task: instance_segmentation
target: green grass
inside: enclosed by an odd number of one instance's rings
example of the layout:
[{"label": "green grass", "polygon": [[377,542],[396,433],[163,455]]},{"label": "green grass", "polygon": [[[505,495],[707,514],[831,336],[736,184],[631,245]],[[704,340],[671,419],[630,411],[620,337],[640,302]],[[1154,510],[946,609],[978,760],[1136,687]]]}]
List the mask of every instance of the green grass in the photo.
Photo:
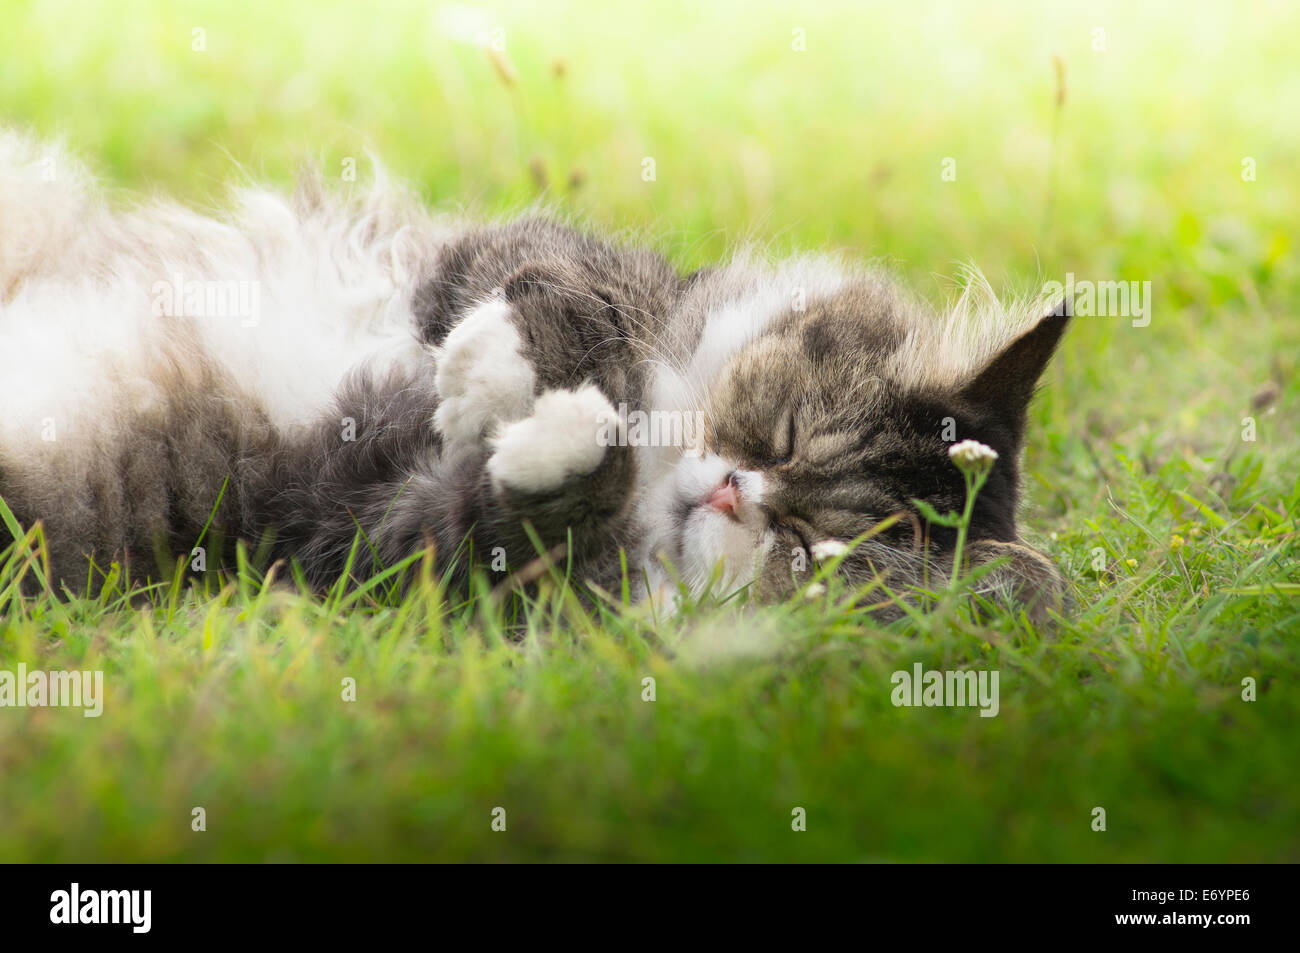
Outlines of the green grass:
[{"label": "green grass", "polygon": [[[499,5],[514,85],[424,3],[378,0],[340,12],[299,0],[241,12],[224,3],[125,3],[98,8],[51,0],[6,11],[0,42],[0,119],[64,137],[121,189],[166,190],[207,205],[239,170],[287,184],[305,158],[333,169],[371,149],[436,205],[496,212],[544,197],[599,227],[645,234],[685,268],[715,259],[738,239],[885,259],[930,299],[946,297],[959,261],[973,260],[1009,292],[1065,277],[1152,281],[1152,324],[1080,317],[1034,406],[1027,462],[1030,536],[1069,569],[1077,610],[1049,632],[1004,615],[980,625],[950,611],[882,631],[837,597],[760,610],[692,606],[675,622],[611,605],[590,616],[554,587],[528,612],[516,642],[491,598],[447,598],[432,584],[391,606],[374,597],[311,599],[244,574],[160,593],[151,607],[111,590],[95,601],[20,600],[7,586],[38,567],[12,554],[0,576],[0,668],[103,669],[108,697],[99,720],[65,709],[0,709],[0,860],[801,860],[1300,861],[1300,610],[1297,565],[1300,274],[1290,242],[1300,215],[1300,74],[1293,66],[1300,11],[1280,4],[1154,7],[970,6],[815,4],[815,11],[737,3]],[[1001,713],[893,707],[889,675],[920,661],[928,668],[992,668],[1001,672]],[[1052,54],[1065,64],[1066,102],[1057,114]],[[507,808],[507,832],[489,829],[495,806]],[[207,809],[207,832],[190,830],[193,807]],[[791,831],[792,808],[807,809],[807,832]],[[943,157],[957,159],[957,181],[940,179]],[[1107,809],[1107,831],[1091,830],[1093,807]],[[192,28],[206,29],[206,52],[191,51]],[[1255,158],[1257,181],[1242,181],[1242,158]],[[807,52],[790,49],[795,27],[806,29]],[[357,701],[341,700],[343,678],[356,679]],[[1257,701],[1241,700],[1245,677],[1257,679]],[[656,678],[656,701],[642,701],[643,678]],[[641,180],[645,156],[656,158],[656,181]]]}]

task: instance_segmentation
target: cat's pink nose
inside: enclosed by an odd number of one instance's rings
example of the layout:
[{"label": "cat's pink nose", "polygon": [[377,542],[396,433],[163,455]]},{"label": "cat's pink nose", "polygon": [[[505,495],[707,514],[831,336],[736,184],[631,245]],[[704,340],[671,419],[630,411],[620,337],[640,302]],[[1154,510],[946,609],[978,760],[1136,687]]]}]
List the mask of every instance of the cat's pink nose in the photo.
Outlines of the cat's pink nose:
[{"label": "cat's pink nose", "polygon": [[707,505],[725,514],[733,515],[740,501],[740,494],[733,474],[729,474],[724,483],[713,491],[706,501]]}]

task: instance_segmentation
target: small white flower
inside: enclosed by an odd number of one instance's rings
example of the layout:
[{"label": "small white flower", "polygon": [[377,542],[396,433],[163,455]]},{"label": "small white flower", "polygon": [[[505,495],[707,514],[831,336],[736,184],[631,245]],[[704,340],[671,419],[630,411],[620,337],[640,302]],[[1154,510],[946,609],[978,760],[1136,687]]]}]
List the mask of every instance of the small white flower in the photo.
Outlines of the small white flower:
[{"label": "small white flower", "polygon": [[998,458],[998,454],[990,447],[977,441],[967,439],[953,445],[949,449],[949,454],[952,461],[962,473],[973,474],[987,472]]},{"label": "small white flower", "polygon": [[809,585],[806,589],[804,594],[807,599],[815,599],[825,594],[826,590],[826,586],[820,582],[816,582]]},{"label": "small white flower", "polygon": [[839,540],[827,539],[814,543],[811,548],[811,553],[814,560],[818,563],[844,555],[848,552],[848,546]]}]

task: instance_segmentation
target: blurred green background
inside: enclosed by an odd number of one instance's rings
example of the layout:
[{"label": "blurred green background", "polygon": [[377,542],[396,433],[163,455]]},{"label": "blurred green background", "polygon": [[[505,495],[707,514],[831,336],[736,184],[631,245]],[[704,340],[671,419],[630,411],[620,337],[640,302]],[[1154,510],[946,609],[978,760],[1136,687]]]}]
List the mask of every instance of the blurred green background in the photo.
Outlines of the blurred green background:
[{"label": "blurred green background", "polygon": [[[372,153],[434,206],[495,215],[541,200],[601,229],[641,236],[688,268],[718,259],[741,241],[885,261],[935,302],[952,295],[960,262],[977,263],[999,291],[1024,292],[1055,278],[1152,282],[1152,324],[1079,317],[1034,409],[1028,454],[1029,534],[1065,567],[1078,590],[1079,613],[1051,634],[1007,618],[987,626],[950,619],[912,631],[876,633],[862,617],[803,605],[721,625],[763,650],[700,660],[649,621],[601,618],[597,630],[537,624],[522,656],[472,604],[435,623],[436,610],[335,612],[238,588],[156,614],[105,604],[11,609],[0,628],[0,661],[108,669],[110,700],[101,723],[56,710],[0,716],[0,859],[485,859],[1300,860],[1296,532],[1300,463],[1296,426],[1300,283],[1294,248],[1300,212],[1300,5],[1281,3],[795,3],[579,2],[448,5],[383,0],[334,5],[0,0],[0,120],[66,140],[122,197],[158,191],[215,207],[226,182],[246,176],[290,185],[304,161],[337,175],[352,158],[365,179]],[[892,709],[887,674],[915,662],[1002,670],[1002,715]],[[364,710],[339,711],[336,685],[350,673],[366,684]],[[519,819],[508,838],[488,833],[488,808],[507,800]],[[192,804],[212,805],[213,834],[190,834]],[[638,697],[647,671],[661,679],[653,710]],[[788,831],[793,804],[809,808],[809,832]],[[1112,813],[1107,834],[1088,828],[1094,804]],[[1259,679],[1259,701],[1239,700],[1244,676]],[[1256,419],[1257,440],[1242,440],[1244,417]]]},{"label": "blurred green background", "polygon": [[[1293,69],[1298,13],[1291,4],[1011,4],[711,3],[453,5],[391,2],[331,5],[130,2],[98,9],[52,0],[28,5],[6,0],[0,79],[4,119],[60,135],[122,188],[168,191],[200,204],[219,202],[223,183],[241,174],[289,183],[305,161],[339,173],[350,158],[366,176],[369,150],[437,205],[498,213],[542,197],[602,228],[636,230],[689,266],[715,259],[743,239],[789,249],[830,249],[895,263],[932,299],[947,296],[958,262],[974,261],[1000,290],[1020,291],[1070,271],[1099,280],[1151,280],[1157,297],[1155,326],[1135,335],[1113,321],[1075,328],[1073,351],[1110,354],[1089,368],[1088,385],[1111,395],[1131,426],[1153,402],[1189,432],[1203,423],[1209,380],[1255,385],[1267,369],[1204,338],[1204,329],[1233,321],[1253,340],[1298,296],[1292,233],[1300,203],[1300,71]],[[1167,346],[1198,369],[1151,389],[1151,369]],[[955,159],[956,181],[940,178],[943,159]],[[644,158],[655,159],[656,182],[642,181]],[[1241,179],[1244,159],[1255,160],[1256,181]]]}]

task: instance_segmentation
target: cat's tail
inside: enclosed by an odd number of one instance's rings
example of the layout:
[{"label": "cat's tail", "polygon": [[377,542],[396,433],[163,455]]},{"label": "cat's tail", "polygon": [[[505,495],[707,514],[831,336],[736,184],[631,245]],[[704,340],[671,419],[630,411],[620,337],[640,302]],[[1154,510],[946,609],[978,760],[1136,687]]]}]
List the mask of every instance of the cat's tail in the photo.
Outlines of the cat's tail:
[{"label": "cat's tail", "polygon": [[75,241],[80,225],[94,213],[95,182],[83,166],[56,143],[46,143],[14,130],[0,128],[0,305],[8,301],[26,278],[55,268]]}]

